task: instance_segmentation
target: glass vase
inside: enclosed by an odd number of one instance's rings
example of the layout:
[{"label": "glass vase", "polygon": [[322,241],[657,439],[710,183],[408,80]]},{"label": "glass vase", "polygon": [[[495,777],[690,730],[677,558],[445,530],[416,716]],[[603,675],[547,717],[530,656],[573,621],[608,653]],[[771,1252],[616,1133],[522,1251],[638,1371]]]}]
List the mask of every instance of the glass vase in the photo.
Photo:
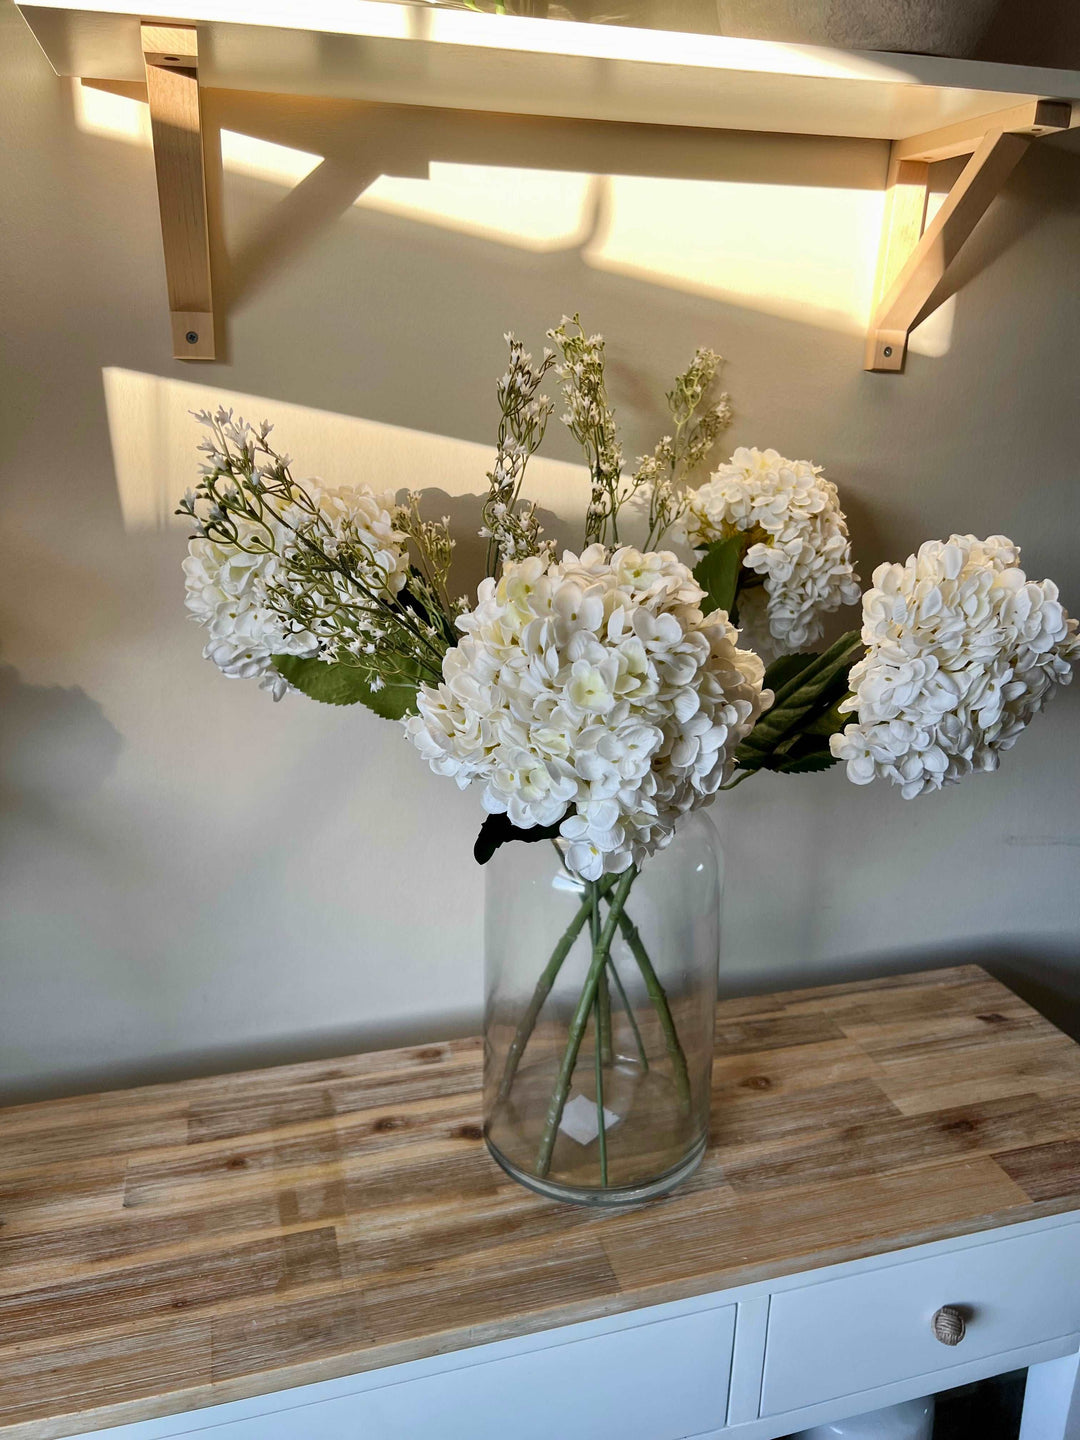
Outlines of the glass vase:
[{"label": "glass vase", "polygon": [[635,870],[589,883],[565,870],[558,841],[505,843],[487,865],[485,917],[485,1134],[490,1153],[518,1182],[551,1198],[596,1205],[630,1204],[668,1191],[692,1172],[705,1152],[708,1129],[719,945],[721,862],[714,829],[702,814],[683,818],[670,845]]}]

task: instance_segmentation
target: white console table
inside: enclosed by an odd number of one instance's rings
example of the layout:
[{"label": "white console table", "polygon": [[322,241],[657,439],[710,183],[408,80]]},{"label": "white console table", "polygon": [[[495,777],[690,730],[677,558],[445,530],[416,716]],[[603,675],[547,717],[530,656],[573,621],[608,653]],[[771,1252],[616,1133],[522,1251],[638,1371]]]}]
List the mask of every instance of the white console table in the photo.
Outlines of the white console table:
[{"label": "white console table", "polygon": [[515,1186],[485,1155],[479,1125],[479,1041],[463,1041],[0,1110],[0,1440],[35,1440],[91,1432],[132,1440],[202,1434],[212,1440],[674,1440],[695,1435],[770,1440],[806,1426],[1030,1365],[1022,1440],[1080,1437],[1080,1048],[980,969],[966,967],[720,1004],[712,1144],[699,1174],[669,1198],[614,1215],[554,1205]]}]

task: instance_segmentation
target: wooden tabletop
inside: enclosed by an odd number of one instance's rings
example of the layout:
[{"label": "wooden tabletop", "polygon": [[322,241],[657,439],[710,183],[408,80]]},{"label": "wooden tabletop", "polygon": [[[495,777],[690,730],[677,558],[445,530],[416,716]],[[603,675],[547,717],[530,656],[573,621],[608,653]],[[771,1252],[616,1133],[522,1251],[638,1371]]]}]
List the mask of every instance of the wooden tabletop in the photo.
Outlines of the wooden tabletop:
[{"label": "wooden tabletop", "polygon": [[547,1202],[514,1185],[486,1155],[480,1132],[480,1041],[466,1040],[0,1110],[0,1436],[39,1440],[202,1406],[1080,1207],[1080,1048],[979,968],[965,967],[720,1003],[711,1146],[699,1172],[670,1198],[612,1215]]}]

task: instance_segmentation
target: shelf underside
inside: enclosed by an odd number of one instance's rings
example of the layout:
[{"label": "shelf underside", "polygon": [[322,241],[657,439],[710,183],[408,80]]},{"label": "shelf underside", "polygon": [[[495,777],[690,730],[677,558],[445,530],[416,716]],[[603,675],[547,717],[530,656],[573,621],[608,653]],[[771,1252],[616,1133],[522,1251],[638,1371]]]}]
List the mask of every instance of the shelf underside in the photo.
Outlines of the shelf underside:
[{"label": "shelf underside", "polygon": [[1080,98],[1080,73],[921,56],[856,53],[722,37],[491,15],[382,0],[319,0],[306,4],[241,0],[194,0],[179,11],[137,14],[119,4],[77,9],[55,3],[19,6],[57,73],[107,81],[143,81],[140,20],[177,20],[198,26],[200,84],[211,87],[514,113],[891,140],[970,120],[1035,97]]}]

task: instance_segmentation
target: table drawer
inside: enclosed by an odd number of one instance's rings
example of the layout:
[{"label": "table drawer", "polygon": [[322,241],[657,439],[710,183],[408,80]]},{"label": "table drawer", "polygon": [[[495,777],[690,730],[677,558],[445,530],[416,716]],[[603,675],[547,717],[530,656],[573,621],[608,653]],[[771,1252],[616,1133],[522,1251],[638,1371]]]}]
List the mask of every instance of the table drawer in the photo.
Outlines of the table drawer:
[{"label": "table drawer", "polygon": [[359,1376],[357,1392],[306,1404],[303,1388],[280,1394],[281,1409],[224,1424],[212,1408],[193,1415],[182,1435],[212,1434],[215,1440],[419,1440],[589,1440],[618,1436],[620,1440],[670,1440],[720,1429],[725,1425],[736,1310],[731,1305],[664,1319],[487,1360],[479,1359],[484,1350],[463,1352],[461,1367],[403,1379],[392,1367],[378,1376]]},{"label": "table drawer", "polygon": [[[770,1303],[761,1414],[775,1415],[1071,1334],[1080,1331],[1080,1225],[1072,1224],[774,1294]],[[931,1321],[937,1309],[946,1305],[960,1308],[966,1320],[966,1335],[952,1347],[935,1338]]]}]

